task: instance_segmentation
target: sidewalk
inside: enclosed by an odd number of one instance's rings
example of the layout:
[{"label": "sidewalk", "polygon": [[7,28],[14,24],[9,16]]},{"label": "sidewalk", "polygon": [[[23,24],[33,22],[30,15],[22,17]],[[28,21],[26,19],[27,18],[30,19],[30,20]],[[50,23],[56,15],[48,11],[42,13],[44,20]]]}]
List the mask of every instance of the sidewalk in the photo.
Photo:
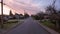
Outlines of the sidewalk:
[{"label": "sidewalk", "polygon": [[40,21],[37,21],[38,23],[39,24],[46,30],[52,34],[60,34],[60,33],[57,32],[52,29],[49,28],[45,26],[40,23],[38,22]]},{"label": "sidewalk", "polygon": [[18,26],[22,23],[24,23],[19,21],[16,25],[14,25],[10,28],[6,30],[0,29],[0,34],[4,34],[17,27]]}]

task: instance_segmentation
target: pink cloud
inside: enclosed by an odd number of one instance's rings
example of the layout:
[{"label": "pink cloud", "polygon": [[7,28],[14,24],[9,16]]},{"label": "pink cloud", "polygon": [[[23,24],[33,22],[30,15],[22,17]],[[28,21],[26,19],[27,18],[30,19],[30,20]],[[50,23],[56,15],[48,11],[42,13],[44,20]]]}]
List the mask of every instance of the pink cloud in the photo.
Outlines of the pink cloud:
[{"label": "pink cloud", "polygon": [[[15,12],[19,13],[24,13],[24,10],[27,10],[27,13],[32,14],[34,14],[40,11],[40,8],[35,4],[31,3],[32,0],[4,0],[4,3],[11,8],[15,10]],[[27,2],[26,3],[26,1],[27,1]],[[17,12],[17,11],[18,11],[19,12]]]}]

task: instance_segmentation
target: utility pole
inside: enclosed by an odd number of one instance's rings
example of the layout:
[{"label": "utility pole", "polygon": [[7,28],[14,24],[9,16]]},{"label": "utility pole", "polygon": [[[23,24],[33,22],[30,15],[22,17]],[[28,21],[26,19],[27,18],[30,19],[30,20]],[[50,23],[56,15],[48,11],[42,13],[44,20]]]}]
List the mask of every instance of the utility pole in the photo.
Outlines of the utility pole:
[{"label": "utility pole", "polygon": [[3,28],[3,0],[1,0],[1,28]]}]

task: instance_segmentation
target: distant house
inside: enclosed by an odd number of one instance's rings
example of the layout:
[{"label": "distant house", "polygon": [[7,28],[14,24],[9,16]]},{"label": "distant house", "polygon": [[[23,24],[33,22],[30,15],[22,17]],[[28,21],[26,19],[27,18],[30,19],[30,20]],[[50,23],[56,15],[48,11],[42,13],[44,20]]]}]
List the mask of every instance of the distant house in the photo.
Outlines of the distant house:
[{"label": "distant house", "polygon": [[16,13],[14,16],[16,19],[19,19],[19,14]]},{"label": "distant house", "polygon": [[[3,22],[4,24],[7,20],[8,22],[9,17],[8,19],[8,15],[3,15]],[[1,14],[0,16],[0,23],[1,21]]]},{"label": "distant house", "polygon": [[20,19],[23,19],[24,17],[21,13],[19,16]]},{"label": "distant house", "polygon": [[[9,19],[20,19],[24,17],[22,14],[15,13],[15,14],[14,16],[11,10],[10,11],[8,18]],[[4,18],[6,18],[5,16]]]},{"label": "distant house", "polygon": [[49,15],[48,14],[44,14],[44,19],[49,19]]}]

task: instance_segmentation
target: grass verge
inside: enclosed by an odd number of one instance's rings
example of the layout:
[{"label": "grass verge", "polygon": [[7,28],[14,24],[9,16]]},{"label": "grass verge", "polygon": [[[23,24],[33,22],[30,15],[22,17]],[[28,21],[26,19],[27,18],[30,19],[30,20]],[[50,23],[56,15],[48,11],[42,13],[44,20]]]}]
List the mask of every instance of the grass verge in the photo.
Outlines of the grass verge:
[{"label": "grass verge", "polygon": [[49,21],[45,20],[41,22],[43,23],[42,24],[56,31],[60,33],[60,29],[56,29],[56,28],[55,24],[54,24]]},{"label": "grass verge", "polygon": [[8,20],[7,22],[3,24],[3,30],[7,30],[17,25],[17,24],[21,24],[21,21],[18,22],[18,20]]}]

